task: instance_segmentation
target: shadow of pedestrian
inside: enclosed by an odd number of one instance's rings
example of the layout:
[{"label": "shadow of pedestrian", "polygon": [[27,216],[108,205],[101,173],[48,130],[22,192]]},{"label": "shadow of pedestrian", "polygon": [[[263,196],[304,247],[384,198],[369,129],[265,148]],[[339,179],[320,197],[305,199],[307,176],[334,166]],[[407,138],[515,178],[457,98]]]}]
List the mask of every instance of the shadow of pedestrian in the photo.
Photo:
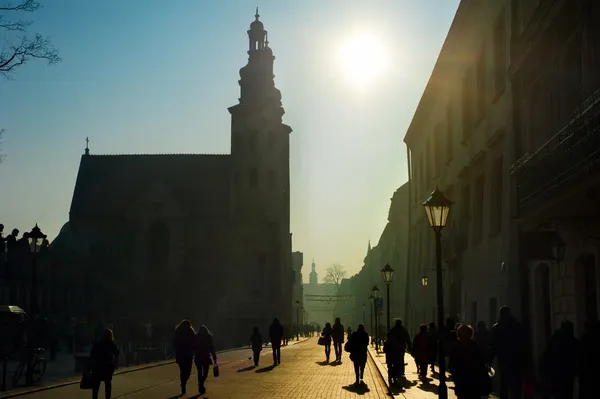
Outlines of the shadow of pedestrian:
[{"label": "shadow of pedestrian", "polygon": [[437,396],[438,390],[438,385],[435,385],[428,382],[430,381],[421,381],[421,383],[422,384],[418,385],[418,388],[424,391],[429,392],[435,393]]},{"label": "shadow of pedestrian", "polygon": [[371,391],[369,389],[367,384],[363,382],[363,383],[359,384],[355,384],[344,386],[342,388],[347,391],[360,395],[363,395]]},{"label": "shadow of pedestrian", "polygon": [[322,361],[320,362],[314,362],[317,364],[321,366],[325,366],[331,364],[327,361]]},{"label": "shadow of pedestrian", "polygon": [[246,372],[246,371],[250,371],[256,368],[256,366],[252,366],[254,365],[243,368],[237,370],[237,373]]},{"label": "shadow of pedestrian", "polygon": [[271,365],[271,366],[264,367],[255,371],[257,373],[261,373],[268,372],[272,371],[275,367],[275,365]]},{"label": "shadow of pedestrian", "polygon": [[337,361],[339,362],[333,362],[328,365],[332,366],[338,366],[343,364],[342,361]]}]

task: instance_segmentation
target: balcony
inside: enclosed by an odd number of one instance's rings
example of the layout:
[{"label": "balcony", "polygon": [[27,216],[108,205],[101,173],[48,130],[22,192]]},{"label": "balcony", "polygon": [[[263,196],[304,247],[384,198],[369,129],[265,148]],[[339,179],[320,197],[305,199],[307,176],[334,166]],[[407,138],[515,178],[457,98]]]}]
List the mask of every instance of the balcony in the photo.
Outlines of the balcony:
[{"label": "balcony", "polygon": [[519,215],[523,214],[532,208],[540,205],[548,198],[573,187],[591,174],[599,171],[600,159],[600,90],[598,90],[575,110],[574,115],[567,125],[552,137],[532,154],[526,154],[511,166],[511,175],[516,177],[518,206]]}]

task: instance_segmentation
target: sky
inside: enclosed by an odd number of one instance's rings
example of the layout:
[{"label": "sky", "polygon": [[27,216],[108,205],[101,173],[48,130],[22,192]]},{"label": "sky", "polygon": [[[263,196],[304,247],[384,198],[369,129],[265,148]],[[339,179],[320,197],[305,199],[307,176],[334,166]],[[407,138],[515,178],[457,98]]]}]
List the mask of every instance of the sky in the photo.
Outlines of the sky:
[{"label": "sky", "polygon": [[[182,0],[170,3],[154,0],[41,0],[43,9],[17,16],[34,22],[28,31],[49,35],[63,62],[51,66],[35,59],[17,70],[10,80],[0,78],[0,127],[6,130],[0,150],[6,155],[0,167],[0,222],[5,225],[5,235],[15,227],[28,232],[36,223],[53,240],[67,219],[80,159],[89,136],[91,154],[182,153],[230,153],[230,116],[226,108],[237,103],[239,96],[239,69],[247,63],[247,32],[257,5],[275,56],[276,86],[282,91],[285,123],[291,126],[291,226],[294,250],[304,252],[303,277],[307,281],[313,257],[321,278],[330,264],[341,263],[350,277],[361,269],[369,240],[375,246],[386,223],[392,193],[407,180],[406,151],[403,138],[426,85],[460,0],[314,0],[292,1],[268,0]],[[0,42],[11,38],[0,32]]]}]

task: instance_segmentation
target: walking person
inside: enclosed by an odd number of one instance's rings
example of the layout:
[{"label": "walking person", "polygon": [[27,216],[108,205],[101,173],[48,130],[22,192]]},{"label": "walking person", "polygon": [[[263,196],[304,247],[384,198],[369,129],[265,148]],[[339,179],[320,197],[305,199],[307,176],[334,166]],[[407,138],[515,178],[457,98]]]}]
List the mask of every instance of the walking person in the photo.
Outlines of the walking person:
[{"label": "walking person", "polygon": [[402,376],[399,373],[399,354],[398,345],[392,332],[391,331],[387,333],[387,338],[383,346],[383,351],[386,355],[386,363],[388,370],[388,381],[390,385],[398,383],[398,378]]},{"label": "walking person", "polygon": [[411,340],[409,335],[403,325],[403,320],[397,319],[394,327],[390,331],[394,338],[393,339],[395,343],[395,347],[397,351],[398,366],[397,371],[397,377],[403,377],[405,374],[405,354],[407,349],[411,353]]},{"label": "walking person", "polygon": [[428,337],[427,347],[428,357],[428,363],[431,369],[432,374],[436,373],[434,367],[437,360],[438,354],[438,334],[436,325],[433,321],[429,324]]},{"label": "walking person", "polygon": [[330,362],[330,356],[333,330],[331,325],[328,321],[323,329],[321,337],[325,348],[326,362]]},{"label": "walking person", "polygon": [[354,365],[354,366],[356,380],[355,385],[363,384],[364,371],[367,360],[367,354],[369,342],[369,336],[365,329],[364,324],[360,323],[356,332],[352,333],[346,345],[350,353],[350,358]]},{"label": "walking person", "polygon": [[455,386],[455,393],[458,399],[479,399],[483,396],[487,397],[491,392],[491,380],[488,374],[488,369],[485,363],[484,357],[477,343],[472,340],[473,334],[473,330],[470,326],[462,325],[458,328],[457,335],[458,340],[449,357],[449,366]]},{"label": "walking person", "polygon": [[274,366],[280,365],[281,353],[281,344],[284,332],[283,328],[278,319],[279,318],[275,318],[269,329],[269,333],[272,349],[273,358]]},{"label": "walking person", "polygon": [[101,335],[100,339],[94,344],[91,350],[88,367],[92,377],[93,386],[92,387],[92,399],[98,399],[99,390],[101,382],[104,382],[105,388],[105,398],[110,399],[112,388],[112,377],[116,367],[116,359],[119,354],[119,351],[114,341],[113,331],[109,329],[105,329]]},{"label": "walking person", "polygon": [[214,364],[214,367],[218,367],[216,353],[214,345],[213,337],[208,328],[204,325],[199,327],[199,328],[194,338],[194,362],[196,366],[198,374],[198,385],[199,393],[202,395],[206,393],[205,383],[209,372],[210,366]]},{"label": "walking person", "polygon": [[353,332],[351,327],[349,326],[347,329],[347,337],[348,341],[349,339],[352,334],[352,332]]},{"label": "walking person", "polygon": [[549,343],[544,362],[547,380],[550,381],[550,388],[553,398],[558,399],[573,399],[574,395],[574,384],[577,373],[577,368],[579,361],[579,341],[575,338],[574,331],[574,324],[567,320],[561,323],[561,327],[554,333]]},{"label": "walking person", "polygon": [[253,329],[253,332],[250,338],[250,343],[252,348],[253,354],[254,366],[258,368],[260,358],[260,354],[262,350],[263,340],[262,336],[259,331],[259,329],[256,325]]},{"label": "walking person", "polygon": [[597,393],[596,379],[600,374],[600,364],[598,360],[600,357],[600,321],[588,321],[585,327],[585,331],[581,339],[578,370],[579,392],[579,399],[593,399]]},{"label": "walking person", "polygon": [[415,337],[413,341],[412,350],[412,354],[416,363],[419,376],[421,379],[425,379],[427,375],[428,361],[428,357],[429,353],[428,348],[428,342],[429,338],[427,332],[427,326],[423,324],[420,327],[419,333]]},{"label": "walking person", "polygon": [[337,317],[334,322],[332,334],[333,341],[336,358],[336,362],[341,362],[342,356],[342,346],[344,342],[344,338],[345,332],[344,327],[341,323],[341,318]]},{"label": "walking person", "polygon": [[180,378],[181,394],[186,395],[186,386],[191,374],[194,354],[194,339],[195,333],[192,324],[189,320],[184,319],[176,326],[174,339],[173,340],[173,345],[175,352],[175,359],[180,371]]}]

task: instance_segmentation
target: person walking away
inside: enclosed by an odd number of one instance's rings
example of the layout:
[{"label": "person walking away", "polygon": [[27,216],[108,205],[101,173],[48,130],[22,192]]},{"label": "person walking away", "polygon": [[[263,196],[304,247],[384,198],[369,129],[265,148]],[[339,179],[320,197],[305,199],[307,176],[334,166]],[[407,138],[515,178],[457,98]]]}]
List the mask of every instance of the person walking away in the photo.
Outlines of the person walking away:
[{"label": "person walking away", "polygon": [[461,325],[457,332],[458,340],[457,344],[452,350],[449,357],[449,367],[455,386],[455,393],[458,399],[479,399],[483,396],[487,397],[491,391],[491,380],[488,374],[488,369],[478,344],[472,340],[473,330],[470,326]]},{"label": "person walking away", "polygon": [[392,333],[393,337],[396,347],[397,352],[398,366],[397,375],[404,378],[405,372],[405,354],[407,349],[411,353],[411,340],[409,335],[405,328],[404,328],[402,320],[397,319],[394,327],[389,331]]},{"label": "person walking away", "polygon": [[352,332],[353,332],[351,327],[349,326],[347,329],[347,337],[348,341],[349,339],[352,334]]},{"label": "person walking away", "polygon": [[363,384],[364,371],[367,360],[367,354],[369,342],[369,336],[365,329],[364,324],[360,323],[358,327],[357,331],[352,334],[349,339],[347,345],[349,346],[350,358],[354,365],[354,366],[356,380],[355,385]]},{"label": "person walking away", "polygon": [[427,345],[428,343],[427,326],[423,324],[420,327],[419,332],[414,338],[412,348],[412,354],[416,363],[419,376],[421,379],[425,379],[427,375],[428,359],[428,349]]},{"label": "person walking away", "polygon": [[579,399],[591,399],[597,396],[598,389],[596,383],[597,379],[600,374],[600,344],[600,321],[587,321],[585,331],[581,338],[578,373],[579,389]]},{"label": "person walking away", "polygon": [[323,329],[321,337],[323,338],[324,342],[325,352],[326,358],[326,362],[329,362],[331,349],[332,337],[333,330],[331,325],[328,321]]},{"label": "person walking away", "polygon": [[194,341],[195,333],[192,324],[189,320],[184,319],[176,326],[174,339],[173,340],[173,345],[175,352],[175,359],[180,371],[180,378],[181,394],[186,395],[186,386],[191,374],[194,354]]},{"label": "person walking away", "polygon": [[433,375],[436,372],[434,367],[437,359],[438,353],[438,334],[436,325],[433,321],[429,324],[429,328],[427,336],[428,339],[427,344],[427,349],[428,355],[427,354],[428,361],[427,361]]},{"label": "person walking away", "polygon": [[114,341],[113,331],[109,329],[105,329],[99,340],[93,346],[90,353],[88,369],[91,373],[93,385],[92,388],[92,399],[98,399],[99,390],[101,382],[104,382],[105,388],[105,398],[110,399],[112,388],[112,377],[116,367],[116,359],[119,354],[119,351]]},{"label": "person walking away", "polygon": [[208,328],[204,325],[199,327],[199,328],[194,338],[194,362],[196,366],[198,374],[198,389],[200,394],[202,395],[206,393],[205,382],[206,382],[211,365],[218,367],[216,354],[213,337]]},{"label": "person walking away", "polygon": [[492,353],[491,342],[491,335],[489,330],[488,330],[484,321],[479,321],[477,324],[476,330],[474,334],[473,340],[479,344],[482,353],[485,361],[487,365],[491,364]]},{"label": "person walking away", "polygon": [[341,323],[340,317],[337,317],[334,322],[332,334],[333,341],[336,358],[336,362],[341,362],[342,356],[342,346],[344,342],[344,338],[345,332],[344,327]]},{"label": "person walking away", "polygon": [[574,383],[577,372],[578,359],[579,355],[579,341],[575,338],[574,331],[574,324],[570,321],[563,321],[560,328],[554,333],[549,343],[547,351],[544,357],[544,367],[547,379],[550,383],[550,388],[552,395],[555,399],[573,399],[574,393]]},{"label": "person walking away", "polygon": [[508,399],[509,397],[521,397],[523,382],[523,377],[526,366],[526,334],[520,323],[512,316],[509,308],[505,306],[500,309],[500,316],[499,320],[492,328],[492,361],[494,356],[498,359],[498,370],[500,374],[500,399]]},{"label": "person walking away", "polygon": [[395,384],[399,381],[396,379],[400,376],[398,370],[399,370],[398,357],[399,352],[397,343],[395,342],[395,338],[391,330],[387,335],[386,341],[385,341],[383,346],[383,350],[386,355],[386,363],[388,370],[388,381],[390,385]]},{"label": "person walking away", "polygon": [[250,341],[253,353],[254,366],[258,368],[260,357],[260,353],[262,350],[263,340],[262,336],[259,331],[259,329],[256,325],[253,329],[253,332],[250,338]]},{"label": "person walking away", "polygon": [[279,322],[278,318],[275,318],[269,329],[269,333],[272,349],[274,366],[280,365],[281,353],[281,343],[283,335],[283,327]]}]

